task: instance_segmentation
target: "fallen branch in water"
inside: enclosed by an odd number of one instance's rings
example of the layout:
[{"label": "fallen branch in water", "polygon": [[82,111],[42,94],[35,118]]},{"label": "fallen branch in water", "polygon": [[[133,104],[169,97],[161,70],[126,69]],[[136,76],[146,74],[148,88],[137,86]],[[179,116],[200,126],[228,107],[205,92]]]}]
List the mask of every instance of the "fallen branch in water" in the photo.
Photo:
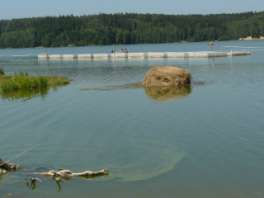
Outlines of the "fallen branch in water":
[{"label": "fallen branch in water", "polygon": [[57,170],[59,171],[51,170],[47,172],[43,172],[35,173],[33,174],[44,176],[55,178],[58,178],[66,180],[72,179],[74,177],[79,177],[86,178],[86,179],[98,177],[110,175],[108,171],[104,169],[97,171],[87,171],[79,172],[75,173],[70,170],[62,169],[64,170]]},{"label": "fallen branch in water", "polygon": [[[57,191],[60,192],[62,187],[61,188],[61,183],[65,180],[69,180],[73,178],[74,177],[79,177],[87,179],[92,178],[110,175],[108,171],[103,169],[98,171],[87,171],[79,172],[75,173],[70,170],[63,169],[61,170],[56,171],[54,170],[50,170],[46,172],[37,172],[33,173],[33,174],[46,177],[49,177],[56,182],[57,187]],[[37,184],[42,182],[42,180],[40,178],[36,177],[32,177],[27,180],[26,184],[31,190],[35,190],[37,188]]]},{"label": "fallen branch in water", "polygon": [[[79,177],[87,179],[105,176],[109,175],[108,171],[104,169],[97,171],[89,171],[77,172],[73,172],[70,170],[64,169],[62,169],[57,171],[53,170],[50,170],[46,172],[36,172],[32,174],[36,175],[50,177],[56,182],[58,190],[59,192],[61,189],[61,182],[64,180],[69,180],[73,178],[74,177]],[[13,163],[10,163],[1,159],[0,160],[0,176],[8,173],[9,172],[16,171],[20,166]],[[37,183],[41,182],[43,181],[39,178],[37,177],[33,177],[29,179],[26,182],[27,187],[28,187],[33,190],[37,188]]]}]

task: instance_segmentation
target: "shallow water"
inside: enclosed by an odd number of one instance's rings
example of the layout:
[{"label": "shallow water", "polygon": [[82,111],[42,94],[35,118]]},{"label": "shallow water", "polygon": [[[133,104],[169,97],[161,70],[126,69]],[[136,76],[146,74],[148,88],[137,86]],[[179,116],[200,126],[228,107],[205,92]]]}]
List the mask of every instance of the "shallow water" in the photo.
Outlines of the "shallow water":
[{"label": "shallow water", "polygon": [[[29,100],[0,99],[0,157],[23,165],[24,169],[20,172],[10,174],[0,178],[0,197],[11,193],[13,197],[114,197],[179,197],[183,198],[196,197],[206,198],[225,197],[264,197],[263,185],[264,181],[264,124],[263,120],[264,112],[264,41],[237,42],[217,42],[216,49],[237,50],[237,46],[249,47],[254,52],[252,56],[243,57],[187,60],[189,59],[104,62],[39,62],[31,56],[47,50],[51,53],[108,52],[117,46],[51,49],[14,49],[0,50],[0,65],[7,73],[26,72],[32,74],[65,75],[73,80],[69,86],[50,91],[46,95],[33,97]],[[187,69],[192,73],[193,80],[206,82],[202,85],[194,85],[190,93],[177,95],[166,100],[158,100],[143,89],[128,89],[124,88],[100,90],[95,88],[109,86],[117,86],[140,81],[151,65],[178,65]],[[111,176],[92,180],[76,179],[62,183],[62,192],[57,192],[56,183],[45,179],[33,192],[26,187],[25,179],[29,177],[29,172],[38,170],[40,168],[67,168],[76,171],[89,169],[93,170],[108,168]],[[149,45],[139,45],[125,46],[131,51],[187,51],[208,50],[207,43],[178,43],[173,44]]]}]

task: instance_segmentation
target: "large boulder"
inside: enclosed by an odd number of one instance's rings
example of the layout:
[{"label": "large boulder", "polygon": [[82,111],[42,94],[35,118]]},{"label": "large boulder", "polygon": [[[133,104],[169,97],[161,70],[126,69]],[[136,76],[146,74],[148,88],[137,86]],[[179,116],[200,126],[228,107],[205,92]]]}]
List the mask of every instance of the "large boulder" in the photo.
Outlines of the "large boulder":
[{"label": "large boulder", "polygon": [[172,66],[164,66],[162,67],[154,67],[147,72],[144,78],[143,86],[146,87],[174,87],[179,88],[187,86],[189,86],[191,82],[191,75],[187,70],[180,68]]}]

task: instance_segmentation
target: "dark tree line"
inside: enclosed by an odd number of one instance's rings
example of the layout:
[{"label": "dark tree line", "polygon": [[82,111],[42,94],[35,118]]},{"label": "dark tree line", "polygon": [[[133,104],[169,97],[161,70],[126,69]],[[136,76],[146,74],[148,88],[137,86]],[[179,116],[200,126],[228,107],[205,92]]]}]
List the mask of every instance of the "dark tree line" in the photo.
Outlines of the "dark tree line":
[{"label": "dark tree line", "polygon": [[203,15],[171,15],[149,14],[105,14],[86,16],[71,16],[49,17],[34,18],[7,20],[0,21],[0,47],[3,48],[11,47],[15,48],[32,47],[82,46],[91,45],[122,44],[149,43],[160,43],[184,41],[198,41],[221,40],[228,40],[237,39],[241,37],[252,36],[256,37],[264,35],[264,12],[247,12],[249,13],[229,14]]}]

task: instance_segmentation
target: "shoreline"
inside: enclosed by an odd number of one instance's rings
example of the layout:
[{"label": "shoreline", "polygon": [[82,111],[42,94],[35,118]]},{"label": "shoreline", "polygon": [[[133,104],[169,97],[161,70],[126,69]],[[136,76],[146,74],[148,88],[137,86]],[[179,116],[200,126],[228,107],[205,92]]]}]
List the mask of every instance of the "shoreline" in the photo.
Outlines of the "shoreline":
[{"label": "shoreline", "polygon": [[250,36],[246,36],[248,37],[243,37],[239,38],[239,41],[255,41],[264,40],[264,36],[256,37]]}]

